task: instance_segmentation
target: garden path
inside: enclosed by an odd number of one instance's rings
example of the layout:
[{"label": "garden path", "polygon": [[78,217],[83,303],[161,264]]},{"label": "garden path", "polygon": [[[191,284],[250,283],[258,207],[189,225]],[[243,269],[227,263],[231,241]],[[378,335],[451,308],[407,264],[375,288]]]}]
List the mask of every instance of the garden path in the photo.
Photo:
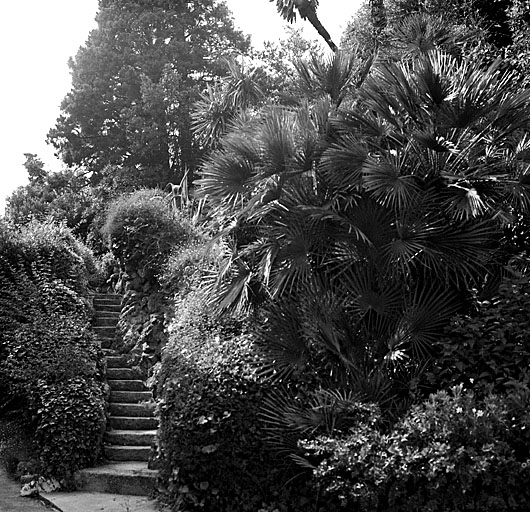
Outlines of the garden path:
[{"label": "garden path", "polygon": [[51,511],[53,509],[38,498],[22,497],[20,495],[20,484],[9,477],[3,468],[0,468],[0,512],[45,512],[46,510]]}]

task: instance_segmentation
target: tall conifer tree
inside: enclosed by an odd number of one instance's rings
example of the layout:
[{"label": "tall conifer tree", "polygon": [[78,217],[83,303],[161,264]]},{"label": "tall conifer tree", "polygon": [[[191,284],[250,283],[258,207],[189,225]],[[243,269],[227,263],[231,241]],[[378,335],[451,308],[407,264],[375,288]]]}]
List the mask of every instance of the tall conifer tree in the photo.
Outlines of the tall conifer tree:
[{"label": "tall conifer tree", "polygon": [[187,167],[193,169],[199,157],[190,126],[190,108],[207,81],[222,72],[222,57],[246,50],[249,41],[235,28],[229,11],[224,3],[213,0],[198,0],[186,2],[171,0],[100,0],[96,29],[91,32],[86,43],[70,61],[72,88],[62,102],[62,114],[47,136],[67,165],[82,168],[91,175],[96,183],[106,176],[117,186],[164,185],[179,178]]}]

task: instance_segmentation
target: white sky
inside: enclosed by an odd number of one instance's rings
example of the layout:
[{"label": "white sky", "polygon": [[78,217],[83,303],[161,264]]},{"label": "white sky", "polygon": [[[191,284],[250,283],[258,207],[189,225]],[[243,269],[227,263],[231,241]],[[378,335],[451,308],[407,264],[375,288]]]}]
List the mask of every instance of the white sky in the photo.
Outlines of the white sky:
[{"label": "white sky", "polygon": [[[70,87],[70,77],[67,62],[69,57],[75,55],[80,45],[84,44],[90,30],[96,27],[94,19],[98,6],[98,0],[13,0],[3,4],[0,25],[0,215],[4,212],[5,198],[17,187],[27,182],[24,164],[24,153],[36,153],[45,163],[46,170],[59,170],[62,164],[53,156],[53,148],[45,143],[46,135],[60,113],[59,106]],[[276,12],[275,4],[265,0],[226,0],[233,13],[236,24],[243,32],[251,34],[254,45],[259,46],[265,40],[278,40],[285,32],[285,23]],[[319,17],[335,42],[339,42],[343,29],[360,4],[362,0],[320,0]],[[317,38],[316,33],[308,23],[298,20],[295,26],[303,28],[306,38]]]}]

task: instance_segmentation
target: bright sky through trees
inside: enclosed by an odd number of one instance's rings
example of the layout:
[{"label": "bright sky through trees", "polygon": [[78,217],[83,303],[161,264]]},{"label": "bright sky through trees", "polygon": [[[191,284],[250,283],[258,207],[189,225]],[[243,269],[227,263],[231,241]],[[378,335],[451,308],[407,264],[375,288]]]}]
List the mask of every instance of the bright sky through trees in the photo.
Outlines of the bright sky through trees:
[{"label": "bright sky through trees", "polygon": [[[5,199],[16,187],[26,183],[26,174],[23,166],[25,153],[36,153],[45,163],[48,170],[60,169],[61,164],[53,157],[53,149],[45,143],[46,135],[58,116],[60,103],[70,87],[70,78],[67,61],[85,41],[90,30],[96,27],[94,19],[98,5],[98,0],[25,0],[7,3],[2,6],[2,20],[0,32],[0,59],[2,70],[0,85],[0,110],[2,117],[0,128],[0,215],[4,212]],[[252,34],[253,43],[259,46],[265,40],[275,41],[285,33],[285,23],[276,12],[275,5],[267,0],[226,0],[234,15],[236,25],[246,33]],[[343,29],[360,4],[361,0],[320,0],[319,17],[337,44]],[[316,39],[317,35],[307,22],[298,21],[296,26],[303,28],[306,37]]]}]

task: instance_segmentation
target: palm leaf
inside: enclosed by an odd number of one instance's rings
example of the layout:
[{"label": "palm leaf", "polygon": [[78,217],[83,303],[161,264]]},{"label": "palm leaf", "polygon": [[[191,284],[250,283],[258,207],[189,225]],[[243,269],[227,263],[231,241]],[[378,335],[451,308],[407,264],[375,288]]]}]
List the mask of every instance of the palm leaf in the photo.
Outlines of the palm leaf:
[{"label": "palm leaf", "polygon": [[[363,185],[365,190],[371,192],[373,198],[384,206],[399,210],[409,209],[420,192],[420,188],[414,175],[413,176],[414,169],[407,169],[408,162],[406,156],[388,154],[383,158],[378,158],[372,157],[365,160],[363,167]],[[409,174],[403,174],[402,168]]]},{"label": "palm leaf", "polygon": [[319,164],[319,169],[326,181],[332,188],[332,194],[336,197],[341,197],[350,195],[359,192],[362,184],[362,169],[368,155],[367,148],[354,135],[346,135],[337,142],[330,145],[323,154]]},{"label": "palm leaf", "polygon": [[256,344],[263,355],[261,374],[275,381],[284,381],[294,374],[298,374],[304,369],[308,359],[308,347],[303,334],[302,324],[298,311],[297,301],[291,297],[283,297],[280,302],[274,301],[267,304],[262,312],[267,319],[265,323],[255,330]]},{"label": "palm leaf", "polygon": [[224,150],[218,150],[206,161],[201,173],[202,177],[196,182],[201,188],[202,194],[210,196],[211,199],[223,202],[233,208],[240,204],[244,199],[248,197],[252,189],[251,184],[256,171],[253,164],[247,160],[240,157],[232,152],[228,152]]},{"label": "palm leaf", "polygon": [[417,288],[414,293],[409,299],[392,341],[396,345],[409,347],[416,358],[423,359],[430,353],[432,345],[439,337],[442,328],[457,311],[460,305],[452,293],[443,288],[435,287]]}]

